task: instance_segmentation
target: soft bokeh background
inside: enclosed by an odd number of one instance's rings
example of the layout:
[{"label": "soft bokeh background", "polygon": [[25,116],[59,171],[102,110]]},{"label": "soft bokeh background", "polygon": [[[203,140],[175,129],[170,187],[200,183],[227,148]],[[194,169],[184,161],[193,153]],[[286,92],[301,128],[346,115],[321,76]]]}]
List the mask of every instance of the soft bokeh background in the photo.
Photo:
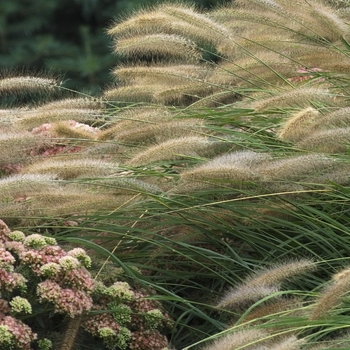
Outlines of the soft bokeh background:
[{"label": "soft bokeh background", "polygon": [[[113,20],[124,16],[138,8],[157,3],[155,0],[27,0],[1,0],[0,5],[0,69],[6,71],[15,69],[20,71],[30,69],[49,71],[62,75],[65,81],[65,86],[71,89],[75,89],[89,93],[96,93],[111,80],[109,73],[111,67],[117,63],[117,58],[111,54],[111,44],[105,30]],[[220,0],[198,0],[193,2],[200,6],[208,8],[220,2]]]}]

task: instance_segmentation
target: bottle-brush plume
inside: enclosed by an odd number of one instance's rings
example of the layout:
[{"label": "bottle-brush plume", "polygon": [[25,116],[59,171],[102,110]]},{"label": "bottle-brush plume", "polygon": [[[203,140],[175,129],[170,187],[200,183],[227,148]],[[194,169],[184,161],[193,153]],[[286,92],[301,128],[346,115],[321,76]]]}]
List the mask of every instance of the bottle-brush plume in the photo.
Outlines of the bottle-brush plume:
[{"label": "bottle-brush plume", "polygon": [[296,147],[300,149],[309,150],[309,151],[327,153],[345,153],[349,150],[350,136],[350,126],[345,128],[337,128],[326,130],[317,130],[311,133],[308,136],[296,143]]},{"label": "bottle-brush plume", "polygon": [[17,71],[2,71],[0,74],[0,90],[1,104],[6,106],[23,105],[36,105],[63,96],[64,92],[61,88],[62,82],[60,78],[51,74],[45,74],[41,72]]},{"label": "bottle-brush plume", "polygon": [[310,315],[310,319],[313,320],[326,317],[335,307],[341,305],[341,298],[349,292],[350,284],[350,268],[346,268],[341,271],[335,274],[332,281],[330,285],[325,288],[318,298],[312,310]]},{"label": "bottle-brush plume", "polygon": [[194,62],[199,61],[202,56],[195,42],[189,39],[173,34],[149,34],[147,35],[140,35],[133,37],[124,38],[117,41],[115,51],[118,55],[129,58],[133,60],[138,60],[142,57],[155,58],[164,58],[179,61],[192,61]]},{"label": "bottle-brush plume", "polygon": [[[230,334],[219,337],[210,344],[200,350],[224,350],[247,349],[252,349],[252,345],[254,348],[265,345],[266,341],[267,333],[260,329],[248,328]],[[248,347],[246,346],[251,345]]]},{"label": "bottle-brush plume", "polygon": [[137,154],[130,160],[129,164],[134,166],[138,166],[164,160],[165,161],[180,159],[185,159],[188,157],[196,157],[205,156],[205,154],[211,151],[214,146],[214,142],[205,137],[197,136],[189,136],[173,139],[171,139],[157,145],[151,146],[147,148],[143,151]]},{"label": "bottle-brush plume", "polygon": [[308,107],[294,114],[289,118],[286,121],[282,126],[276,135],[282,140],[287,141],[296,142],[307,136],[311,131],[314,126],[320,118],[320,114],[314,107]]},{"label": "bottle-brush plume", "polygon": [[278,291],[281,284],[287,282],[292,278],[298,277],[315,269],[315,264],[313,261],[305,259],[299,259],[301,260],[296,260],[285,263],[278,264],[253,275],[249,277],[239,286],[231,288],[216,306],[223,308],[247,307],[247,305],[251,304],[265,296],[270,295]]},{"label": "bottle-brush plume", "polygon": [[216,157],[194,168],[186,170],[181,173],[181,178],[184,182],[209,181],[217,182],[220,181],[231,182],[232,186],[237,186],[237,183],[253,181],[258,179],[259,175],[256,170],[256,167],[266,162],[270,159],[270,155],[251,151],[238,151]]},{"label": "bottle-brush plume", "polygon": [[46,174],[55,176],[59,179],[64,180],[79,178],[90,178],[106,176],[114,174],[120,170],[117,163],[101,160],[96,160],[88,158],[70,159],[69,156],[62,159],[52,158],[46,159],[40,162],[37,162],[24,168],[22,173],[35,174]]}]

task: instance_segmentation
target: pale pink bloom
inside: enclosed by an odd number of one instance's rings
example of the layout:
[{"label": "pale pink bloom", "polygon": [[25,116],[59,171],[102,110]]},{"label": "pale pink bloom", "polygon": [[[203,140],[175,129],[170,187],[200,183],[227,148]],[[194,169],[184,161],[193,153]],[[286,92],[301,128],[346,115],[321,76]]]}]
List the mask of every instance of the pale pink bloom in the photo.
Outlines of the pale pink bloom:
[{"label": "pale pink bloom", "polygon": [[63,288],[57,283],[53,281],[47,280],[46,281],[39,283],[37,289],[37,293],[41,301],[47,301],[53,303],[55,310],[55,312],[67,314],[72,318],[77,315],[80,315],[84,312],[91,310],[93,303],[91,297],[85,293],[81,291],[67,288]]},{"label": "pale pink bloom", "polygon": [[13,335],[16,348],[26,350],[30,350],[32,349],[30,345],[37,338],[37,334],[32,332],[31,328],[21,321],[10,316],[5,316],[0,319],[0,324],[7,326],[9,331]]}]

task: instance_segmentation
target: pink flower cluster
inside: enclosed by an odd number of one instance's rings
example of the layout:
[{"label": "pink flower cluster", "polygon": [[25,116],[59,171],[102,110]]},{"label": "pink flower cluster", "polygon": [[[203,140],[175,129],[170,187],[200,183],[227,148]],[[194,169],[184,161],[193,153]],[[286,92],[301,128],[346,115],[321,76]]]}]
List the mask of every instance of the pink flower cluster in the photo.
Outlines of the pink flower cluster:
[{"label": "pink flower cluster", "polygon": [[[101,282],[95,283],[87,269],[91,264],[91,259],[82,248],[76,248],[67,252],[57,245],[56,241],[52,238],[36,234],[26,236],[20,231],[10,231],[4,222],[0,219],[0,293],[0,348],[15,348],[19,350],[31,350],[31,343],[38,338],[30,327],[20,320],[21,314],[26,313],[26,320],[33,310],[42,309],[46,313],[53,311],[59,314],[64,314],[72,318],[79,315],[86,314],[82,327],[87,331],[104,342],[105,346],[113,348],[133,350],[163,350],[168,348],[168,341],[163,331],[169,332],[172,321],[162,309],[160,303],[149,299],[146,292],[132,289],[127,282],[118,281],[109,286]],[[26,288],[28,283],[27,299],[21,296],[21,291]],[[27,280],[18,272],[18,268],[26,273]],[[94,314],[87,314],[92,309],[99,311]],[[45,303],[44,308],[38,307],[40,303]],[[35,290],[34,295],[29,295]]]},{"label": "pink flower cluster", "polygon": [[[0,313],[0,325],[5,327],[11,335],[11,339],[13,342],[14,347],[10,347],[16,349],[31,350],[32,348],[30,344],[37,338],[37,334],[32,332],[31,328],[21,321],[11,316],[7,316]],[[0,346],[1,344],[1,338],[0,340]]]},{"label": "pink flower cluster", "polygon": [[[47,303],[46,312],[50,312],[53,306],[55,312],[65,314],[72,318],[90,310],[94,304],[90,295],[94,288],[94,281],[85,267],[90,266],[91,260],[83,249],[77,248],[67,252],[58,246],[55,239],[36,234],[26,236],[20,231],[10,231],[4,222],[0,219],[0,294],[0,347],[28,350],[32,349],[31,344],[37,337],[30,327],[19,319],[22,309],[30,314],[33,306],[27,300],[17,295],[26,289],[26,284],[30,284],[29,290],[33,291],[33,287],[36,287],[36,295],[28,295],[32,303]],[[26,267],[27,280],[17,269],[22,269]],[[15,294],[11,293],[16,289]],[[11,309],[8,302],[10,301]]]},{"label": "pink flower cluster", "polygon": [[168,349],[169,344],[167,338],[158,331],[156,330],[150,330],[146,331],[138,332],[137,331],[132,333],[132,337],[131,341],[129,345],[130,350],[161,350]]},{"label": "pink flower cluster", "polygon": [[37,287],[37,294],[41,302],[45,301],[53,303],[56,312],[68,314],[72,318],[92,309],[92,299],[90,295],[94,287],[94,281],[89,273],[79,259],[73,256],[76,251],[66,253],[61,247],[55,245],[47,245],[39,249],[27,248],[19,254],[19,258],[23,264],[29,266],[35,274],[45,280],[39,283]]},{"label": "pink flower cluster", "polygon": [[55,312],[60,313],[67,314],[73,319],[76,315],[80,315],[92,308],[92,300],[90,296],[84,291],[76,289],[67,288],[63,288],[57,283],[51,280],[46,280],[46,281],[39,283],[37,289],[37,293],[41,301],[47,301],[53,303],[55,308]]},{"label": "pink flower cluster", "polygon": [[[96,337],[100,337],[104,340],[106,344],[110,343],[119,344],[120,349],[141,350],[163,350],[169,347],[168,339],[160,330],[170,329],[172,323],[168,315],[162,311],[160,304],[153,300],[148,299],[146,293],[139,291],[133,291],[129,285],[125,282],[117,282],[108,287],[100,285],[95,291],[93,295],[95,302],[93,306],[99,310],[112,310],[112,313],[99,314],[88,317],[83,324],[84,329]],[[126,312],[130,311],[129,317],[121,317],[121,312]],[[109,330],[107,338],[103,339],[103,331],[107,329]],[[126,347],[120,347],[122,343]],[[128,334],[124,331],[127,330]]]}]

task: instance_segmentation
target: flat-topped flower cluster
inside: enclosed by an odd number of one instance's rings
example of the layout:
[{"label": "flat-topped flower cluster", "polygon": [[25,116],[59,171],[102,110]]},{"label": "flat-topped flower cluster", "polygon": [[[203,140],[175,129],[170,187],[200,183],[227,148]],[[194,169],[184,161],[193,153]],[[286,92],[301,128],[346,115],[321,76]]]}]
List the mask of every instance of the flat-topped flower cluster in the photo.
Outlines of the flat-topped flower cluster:
[{"label": "flat-topped flower cluster", "polygon": [[[1,219],[0,222],[0,348],[5,350],[16,349],[31,350],[35,340],[39,349],[46,350],[51,348],[51,343],[49,339],[40,339],[37,333],[26,323],[36,313],[57,314],[68,315],[68,319],[81,318],[80,326],[93,336],[103,341],[109,349],[167,349],[168,339],[158,330],[170,326],[170,319],[160,308],[159,304],[147,299],[147,293],[139,291],[133,291],[128,283],[119,281],[107,286],[101,282],[95,282],[87,268],[91,267],[91,259],[83,248],[76,248],[66,251],[58,245],[55,239],[38,234],[33,234],[26,236],[22,231],[11,231]],[[148,343],[152,345],[142,346]]]}]

